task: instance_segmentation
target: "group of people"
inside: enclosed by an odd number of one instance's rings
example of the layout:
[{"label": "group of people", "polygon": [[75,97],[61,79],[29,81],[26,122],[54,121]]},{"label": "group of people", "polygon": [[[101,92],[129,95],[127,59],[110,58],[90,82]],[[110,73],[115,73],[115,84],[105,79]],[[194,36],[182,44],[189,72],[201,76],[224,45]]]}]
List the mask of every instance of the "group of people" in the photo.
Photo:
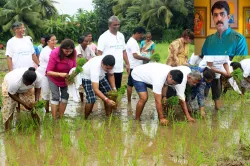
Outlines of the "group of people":
[{"label": "group of people", "polygon": [[[60,46],[56,47],[57,41],[55,35],[49,35],[45,37],[39,57],[35,56],[32,42],[25,35],[25,28],[23,23],[17,22],[13,24],[12,28],[16,35],[8,41],[6,50],[9,72],[5,77],[2,87],[3,95],[3,106],[2,110],[4,127],[9,130],[14,111],[16,108],[16,103],[23,105],[27,110],[31,110],[33,117],[36,117],[32,111],[35,102],[39,101],[40,95],[46,102],[45,111],[49,112],[50,105],[53,119],[62,118],[66,109],[69,96],[68,91],[69,82],[67,81],[70,71],[74,70],[77,58],[84,58],[88,61],[83,66],[83,71],[80,75],[83,89],[86,95],[85,108],[84,107],[86,120],[92,111],[97,95],[104,103],[106,115],[110,115],[113,109],[117,103],[107,97],[107,93],[111,90],[115,91],[121,87],[123,72],[125,67],[128,74],[127,87],[127,94],[128,102],[130,102],[133,86],[140,97],[136,106],[136,120],[139,120],[148,98],[148,93],[147,88],[151,88],[155,99],[156,108],[160,124],[165,125],[169,122],[164,115],[162,101],[166,101],[171,96],[178,96],[181,107],[189,123],[196,121],[191,117],[188,102],[197,96],[199,106],[202,115],[205,116],[204,106],[204,102],[207,89],[211,86],[212,90],[212,94],[216,109],[219,109],[219,101],[221,93],[221,84],[220,79],[221,75],[227,78],[231,77],[228,63],[229,61],[229,56],[240,55],[246,55],[248,51],[245,38],[241,35],[231,29],[228,25],[229,14],[230,14],[228,5],[226,1],[218,1],[213,6],[211,11],[217,30],[215,34],[207,37],[202,49],[202,56],[193,55],[188,61],[188,44],[192,42],[194,38],[194,33],[190,30],[185,30],[180,38],[173,41],[170,45],[168,51],[168,58],[166,64],[162,64],[154,62],[150,62],[150,56],[155,52],[155,43],[151,40],[152,36],[142,27],[135,28],[132,35],[126,44],[124,36],[119,30],[120,24],[120,20],[115,16],[110,17],[108,21],[109,29],[102,34],[98,40],[97,46],[91,42],[92,36],[90,33],[80,37],[78,41],[79,45],[75,47],[74,41],[70,39],[66,39],[61,42]],[[242,86],[246,88],[250,87],[249,67],[246,65],[250,60],[244,60],[239,63],[234,62],[230,64],[234,69],[239,68],[243,70],[245,79],[242,82]],[[184,92],[191,86],[192,93],[188,94]],[[138,44],[143,38],[146,33],[146,40]],[[81,98],[83,101],[83,93],[81,92]],[[34,97],[29,97],[33,94]]]}]

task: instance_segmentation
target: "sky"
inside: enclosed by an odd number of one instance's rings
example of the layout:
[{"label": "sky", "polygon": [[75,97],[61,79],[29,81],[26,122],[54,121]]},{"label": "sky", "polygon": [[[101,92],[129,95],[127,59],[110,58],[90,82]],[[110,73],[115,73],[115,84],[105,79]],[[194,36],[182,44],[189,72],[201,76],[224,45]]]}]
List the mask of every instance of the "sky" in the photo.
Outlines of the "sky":
[{"label": "sky", "polygon": [[55,0],[60,3],[57,4],[57,3],[54,4],[57,9],[60,15],[61,14],[68,14],[72,15],[76,13],[78,8],[83,8],[83,9],[88,11],[93,10],[92,1],[93,0]]}]

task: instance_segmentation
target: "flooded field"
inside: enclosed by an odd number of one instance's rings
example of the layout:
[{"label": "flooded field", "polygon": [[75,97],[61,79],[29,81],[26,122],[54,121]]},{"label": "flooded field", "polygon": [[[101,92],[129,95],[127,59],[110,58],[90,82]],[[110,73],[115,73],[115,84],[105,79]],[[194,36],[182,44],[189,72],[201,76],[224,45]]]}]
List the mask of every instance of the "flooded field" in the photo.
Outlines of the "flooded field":
[{"label": "flooded field", "polygon": [[177,106],[175,111],[170,111],[166,113],[170,122],[168,126],[159,126],[157,114],[155,107],[154,100],[151,95],[143,112],[141,123],[133,120],[135,113],[135,107],[138,100],[137,94],[133,94],[132,104],[128,104],[125,95],[117,110],[110,117],[106,117],[104,112],[102,102],[98,100],[89,119],[84,121],[83,104],[70,101],[65,116],[62,120],[54,121],[52,119],[51,114],[40,113],[42,120],[41,126],[36,126],[33,122],[29,113],[15,114],[13,129],[6,133],[1,127],[0,142],[0,165],[30,165],[34,166],[51,165],[81,165],[94,166],[101,165],[118,166],[122,165],[169,166],[187,165],[192,166],[211,166],[218,165],[222,166],[239,165],[250,165],[250,114],[249,99],[242,99],[234,93],[229,91],[223,99],[224,103],[224,107],[219,111],[213,111],[213,104],[209,98],[205,103],[211,107],[206,107],[207,113],[207,119],[201,119],[198,113],[193,115],[196,119],[196,123],[187,123],[182,112]]}]

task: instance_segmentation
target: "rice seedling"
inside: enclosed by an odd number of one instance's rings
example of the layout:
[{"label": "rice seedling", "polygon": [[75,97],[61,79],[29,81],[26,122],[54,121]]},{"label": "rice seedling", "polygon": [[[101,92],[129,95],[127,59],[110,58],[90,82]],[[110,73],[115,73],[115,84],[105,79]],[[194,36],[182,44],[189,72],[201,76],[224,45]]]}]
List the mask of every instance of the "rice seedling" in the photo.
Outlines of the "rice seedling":
[{"label": "rice seedling", "polygon": [[122,85],[124,86],[120,86],[122,87],[120,88],[116,91],[117,90],[112,90],[108,92],[107,93],[107,97],[112,100],[116,102],[117,103],[119,103],[120,102],[123,95],[125,94],[127,86],[126,85]]},{"label": "rice seedling", "polygon": [[235,70],[231,73],[231,74],[234,79],[237,83],[237,85],[241,85],[241,80],[245,79],[243,77],[243,73],[241,69],[239,68]]},{"label": "rice seedling", "polygon": [[86,59],[84,58],[78,58],[77,63],[76,69],[69,75],[68,76],[66,79],[66,80],[69,84],[73,84],[74,83],[74,79],[79,73],[83,72],[83,70],[82,66],[86,63]]},{"label": "rice seedling", "polygon": [[155,62],[160,62],[161,58],[160,54],[158,53],[156,53],[150,56],[150,61]]}]

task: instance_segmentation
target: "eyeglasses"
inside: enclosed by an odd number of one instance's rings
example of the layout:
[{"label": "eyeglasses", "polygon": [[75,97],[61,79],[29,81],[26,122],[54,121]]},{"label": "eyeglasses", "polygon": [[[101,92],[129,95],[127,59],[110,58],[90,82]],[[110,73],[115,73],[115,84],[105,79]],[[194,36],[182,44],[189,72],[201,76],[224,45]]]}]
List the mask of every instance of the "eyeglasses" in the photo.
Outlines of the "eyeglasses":
[{"label": "eyeglasses", "polygon": [[220,12],[222,13],[213,13],[213,18],[217,18],[219,15],[223,18],[226,16],[225,12]]},{"label": "eyeglasses", "polygon": [[26,30],[26,28],[24,27],[19,27],[17,28],[16,29]]},{"label": "eyeglasses", "polygon": [[50,40],[48,41],[54,42],[58,42],[58,40]]}]

